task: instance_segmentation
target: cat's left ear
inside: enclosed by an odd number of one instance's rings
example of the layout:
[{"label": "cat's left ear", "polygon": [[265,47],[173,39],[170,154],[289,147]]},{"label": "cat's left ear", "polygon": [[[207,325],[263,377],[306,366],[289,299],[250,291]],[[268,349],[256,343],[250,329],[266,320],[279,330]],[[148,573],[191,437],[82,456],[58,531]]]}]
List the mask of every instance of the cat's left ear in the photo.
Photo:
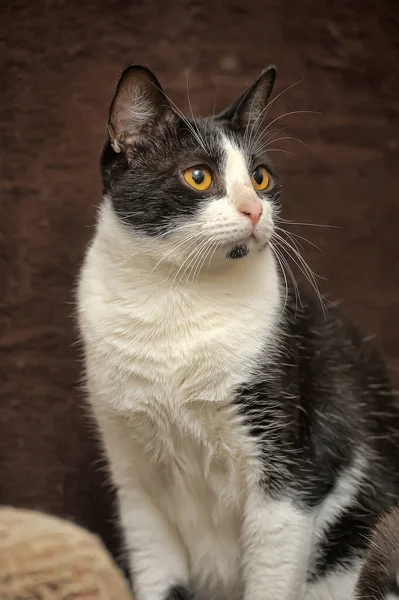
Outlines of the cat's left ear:
[{"label": "cat's left ear", "polygon": [[138,65],[133,65],[124,70],[119,80],[113,101],[110,108],[108,127],[108,132],[111,144],[115,152],[120,152],[135,144],[142,137],[149,134],[154,126],[166,118],[172,119],[174,114],[158,80],[148,68]]},{"label": "cat's left ear", "polygon": [[275,81],[277,72],[275,66],[271,66],[264,70],[252,86],[245,91],[231,106],[218,116],[219,119],[235,122],[238,126],[244,130],[254,125],[260,121],[264,113],[271,95]]}]

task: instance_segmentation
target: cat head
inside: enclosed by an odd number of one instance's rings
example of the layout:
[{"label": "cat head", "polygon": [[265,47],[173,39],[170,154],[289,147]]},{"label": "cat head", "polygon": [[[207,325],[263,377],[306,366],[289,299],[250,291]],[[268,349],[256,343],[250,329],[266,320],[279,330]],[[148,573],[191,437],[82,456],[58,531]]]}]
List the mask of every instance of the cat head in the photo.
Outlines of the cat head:
[{"label": "cat head", "polygon": [[228,261],[242,259],[266,248],[273,233],[273,218],[278,210],[280,190],[276,175],[267,155],[262,137],[263,121],[275,80],[276,70],[272,66],[262,72],[252,86],[221,114],[207,118],[186,118],[165,94],[158,80],[150,70],[141,66],[131,66],[124,71],[119,81],[110,110],[108,126],[108,139],[102,155],[102,168],[104,195],[122,226],[129,231],[130,235],[158,259],[182,264],[191,256],[205,263],[207,259]]}]

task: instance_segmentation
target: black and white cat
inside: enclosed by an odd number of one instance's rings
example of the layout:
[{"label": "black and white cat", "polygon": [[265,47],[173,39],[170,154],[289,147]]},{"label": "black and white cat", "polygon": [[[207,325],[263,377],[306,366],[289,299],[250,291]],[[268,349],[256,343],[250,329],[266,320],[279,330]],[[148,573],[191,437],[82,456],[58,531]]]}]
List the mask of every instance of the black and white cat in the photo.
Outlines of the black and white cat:
[{"label": "black and white cat", "polygon": [[186,119],[167,98],[155,76],[144,67],[132,66],[122,74],[110,111],[108,135],[102,158],[104,192],[95,234],[81,272],[78,296],[80,327],[85,349],[88,392],[118,492],[120,512],[137,600],[195,599],[206,600],[347,600],[353,597],[370,531],[379,515],[397,502],[399,495],[399,412],[381,358],[372,346],[336,308],[330,307],[326,318],[317,300],[303,297],[302,305],[296,305],[294,291],[287,289],[272,248],[279,211],[280,186],[263,144],[260,125],[275,81],[275,68],[268,68],[242,96],[221,115],[208,119]]}]

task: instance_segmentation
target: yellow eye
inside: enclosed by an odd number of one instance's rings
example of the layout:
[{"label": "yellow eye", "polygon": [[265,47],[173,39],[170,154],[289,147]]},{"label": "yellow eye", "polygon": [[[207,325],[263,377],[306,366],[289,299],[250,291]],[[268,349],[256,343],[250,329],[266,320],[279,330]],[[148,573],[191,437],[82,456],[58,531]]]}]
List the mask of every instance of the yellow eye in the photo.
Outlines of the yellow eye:
[{"label": "yellow eye", "polygon": [[261,191],[265,190],[268,186],[270,182],[270,177],[265,167],[259,165],[253,172],[251,177],[253,186],[256,191]]},{"label": "yellow eye", "polygon": [[197,166],[188,169],[184,171],[183,175],[184,179],[189,186],[199,191],[205,191],[209,189],[212,183],[212,176],[210,172],[207,168],[201,166]]}]

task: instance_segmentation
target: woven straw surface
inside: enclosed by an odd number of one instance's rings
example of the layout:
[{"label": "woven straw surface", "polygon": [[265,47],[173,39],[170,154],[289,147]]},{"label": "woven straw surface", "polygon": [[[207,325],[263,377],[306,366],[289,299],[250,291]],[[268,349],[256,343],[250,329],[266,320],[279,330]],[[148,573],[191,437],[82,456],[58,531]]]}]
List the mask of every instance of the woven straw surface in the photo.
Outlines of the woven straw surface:
[{"label": "woven straw surface", "polygon": [[131,596],[124,578],[99,540],[87,531],[71,523],[37,512],[7,508],[1,508],[0,513],[0,600],[131,600]]}]

